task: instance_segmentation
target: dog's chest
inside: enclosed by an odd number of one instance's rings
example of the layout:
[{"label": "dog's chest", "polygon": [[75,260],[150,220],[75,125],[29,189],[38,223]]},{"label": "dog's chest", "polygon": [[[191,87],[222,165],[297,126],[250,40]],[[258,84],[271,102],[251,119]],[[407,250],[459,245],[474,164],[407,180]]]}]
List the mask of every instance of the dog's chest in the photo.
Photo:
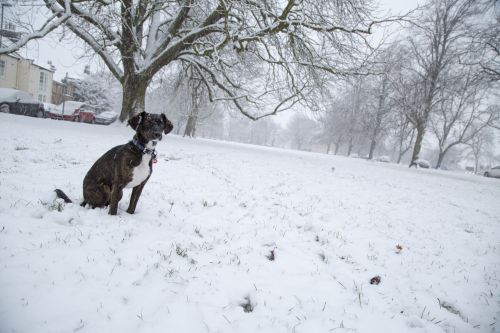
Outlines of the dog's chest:
[{"label": "dog's chest", "polygon": [[151,173],[151,170],[149,164],[152,155],[146,154],[142,156],[142,158],[141,163],[137,166],[132,169],[132,180],[124,187],[128,188],[132,188],[137,186],[143,182],[149,177]]}]

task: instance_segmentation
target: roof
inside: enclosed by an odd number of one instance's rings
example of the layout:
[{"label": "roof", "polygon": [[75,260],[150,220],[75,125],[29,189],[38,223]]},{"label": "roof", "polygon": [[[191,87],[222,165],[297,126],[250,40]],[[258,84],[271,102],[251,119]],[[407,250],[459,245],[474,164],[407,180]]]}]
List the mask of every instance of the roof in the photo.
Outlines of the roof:
[{"label": "roof", "polygon": [[[55,70],[35,63],[33,59],[31,59],[25,58],[18,53],[17,52],[13,52],[8,54],[2,54],[19,60],[26,60],[31,61],[32,65],[33,65],[47,71],[51,72],[55,72]],[[4,44],[3,42],[3,46],[7,46]]]},{"label": "roof", "polygon": [[33,63],[33,65],[34,65],[44,70],[51,72],[55,72],[55,69],[44,67],[44,66]]}]

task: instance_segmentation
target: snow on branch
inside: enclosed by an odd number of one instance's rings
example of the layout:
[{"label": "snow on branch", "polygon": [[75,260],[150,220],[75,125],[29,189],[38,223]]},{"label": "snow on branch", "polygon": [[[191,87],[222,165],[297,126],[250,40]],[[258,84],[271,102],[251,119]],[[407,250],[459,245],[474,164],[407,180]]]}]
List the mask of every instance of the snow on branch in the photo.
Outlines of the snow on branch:
[{"label": "snow on branch", "polygon": [[[367,37],[377,25],[404,20],[404,16],[375,20],[372,14],[371,0],[341,0],[335,1],[313,0],[308,1],[220,0],[197,1],[191,0],[162,1],[156,0],[99,0],[39,0],[51,11],[52,19],[45,28],[55,28],[62,24],[94,51],[122,84],[125,95],[121,121],[134,113],[137,105],[144,103],[144,95],[149,84],[157,74],[175,61],[189,62],[195,67],[213,100],[231,100],[237,109],[246,116],[255,120],[262,116],[263,105],[268,108],[265,114],[275,114],[304,100],[305,96],[320,96],[324,90],[321,83],[325,75],[344,76],[362,72],[358,69],[364,64],[371,49]],[[223,93],[224,97],[215,97],[215,89]],[[256,113],[248,111],[250,106],[255,107]]]},{"label": "snow on branch", "polygon": [[6,54],[14,52],[18,50],[32,40],[34,40],[42,38],[66,22],[70,18],[72,14],[71,9],[71,0],[67,0],[61,1],[63,6],[61,7],[57,6],[52,2],[54,1],[44,0],[47,6],[52,10],[54,14],[49,17],[40,28],[30,33],[24,35],[16,42],[8,46],[4,47],[0,46],[0,54]]},{"label": "snow on branch", "polygon": [[[308,83],[304,83],[299,87],[294,86],[290,89],[285,90],[289,92],[284,97],[281,93],[281,99],[274,95],[280,91],[276,88],[272,89],[266,89],[258,94],[253,93],[246,91],[239,85],[231,81],[229,77],[229,73],[226,73],[224,68],[219,67],[217,71],[202,62],[193,55],[183,54],[179,59],[194,66],[207,89],[210,102],[221,101],[231,101],[241,114],[252,120],[256,120],[282,112],[291,108],[304,99],[303,94],[309,87]],[[216,96],[215,88],[223,92],[225,96]],[[222,80],[219,75],[223,76]],[[237,92],[242,91],[242,93]]]},{"label": "snow on branch", "polygon": [[[73,15],[76,15],[84,20],[96,28],[99,29],[108,40],[108,45],[115,45],[120,46],[120,41],[121,36],[117,32],[112,30],[105,21],[100,19],[97,15],[95,15],[80,5],[76,4],[73,1],[71,4],[71,8]],[[103,10],[102,6],[97,5],[94,11],[98,11]],[[57,0],[60,5],[62,2],[68,0]],[[110,5],[108,3],[104,3],[104,6]]]}]

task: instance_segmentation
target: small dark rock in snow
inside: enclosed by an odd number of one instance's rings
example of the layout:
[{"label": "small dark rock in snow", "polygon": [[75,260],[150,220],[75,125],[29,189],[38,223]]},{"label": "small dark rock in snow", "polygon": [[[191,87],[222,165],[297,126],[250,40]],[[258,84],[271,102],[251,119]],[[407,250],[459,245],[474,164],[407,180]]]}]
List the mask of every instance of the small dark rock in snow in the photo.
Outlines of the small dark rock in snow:
[{"label": "small dark rock in snow", "polygon": [[376,276],[370,279],[370,284],[374,285],[378,285],[381,281],[381,277],[380,276]]},{"label": "small dark rock in snow", "polygon": [[396,244],[396,251],[394,251],[398,254],[401,253],[401,252],[403,248],[402,246],[398,244],[397,246]]},{"label": "small dark rock in snow", "polygon": [[270,254],[266,255],[267,259],[271,261],[274,261],[275,259],[275,249],[274,249],[270,251]]},{"label": "small dark rock in snow", "polygon": [[244,298],[245,302],[240,304],[240,305],[246,313],[253,312],[254,306],[251,304],[250,297],[248,297],[248,296]]}]

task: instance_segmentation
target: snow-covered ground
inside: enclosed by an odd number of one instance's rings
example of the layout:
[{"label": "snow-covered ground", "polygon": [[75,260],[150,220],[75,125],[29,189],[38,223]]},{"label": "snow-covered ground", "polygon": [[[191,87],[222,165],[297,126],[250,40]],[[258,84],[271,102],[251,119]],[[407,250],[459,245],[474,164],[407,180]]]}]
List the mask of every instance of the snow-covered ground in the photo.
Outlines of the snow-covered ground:
[{"label": "snow-covered ground", "polygon": [[[0,114],[0,332],[421,332],[487,332],[500,331],[500,180],[470,175],[409,168],[384,163],[199,139],[185,139],[168,134],[158,146],[160,159],[142,195],[135,216],[125,213],[130,192],[124,194],[118,216],[108,216],[106,209],[85,209],[76,204],[62,205],[52,190],[61,188],[78,203],[82,198],[81,185],[86,171],[103,152],[132,138],[132,129],[120,125],[100,126]],[[380,285],[369,284],[374,276],[381,276]]]}]

